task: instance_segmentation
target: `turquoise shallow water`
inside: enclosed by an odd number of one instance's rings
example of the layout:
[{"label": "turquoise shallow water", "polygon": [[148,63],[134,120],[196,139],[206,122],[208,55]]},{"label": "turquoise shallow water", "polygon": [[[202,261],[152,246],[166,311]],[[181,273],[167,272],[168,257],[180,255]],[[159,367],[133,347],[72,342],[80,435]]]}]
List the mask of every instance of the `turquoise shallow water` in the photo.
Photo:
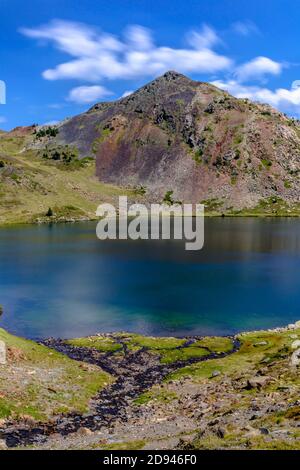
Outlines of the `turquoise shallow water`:
[{"label": "turquoise shallow water", "polygon": [[0,325],[14,333],[33,338],[53,337],[74,337],[100,332],[123,330],[159,335],[214,334],[229,334],[237,331],[285,325],[300,318],[300,220],[296,219],[209,219],[205,221],[205,248],[198,252],[186,252],[181,241],[98,241],[95,235],[95,223],[87,223],[45,226],[29,226],[0,229],[0,303],[4,308],[4,313],[0,320]]}]

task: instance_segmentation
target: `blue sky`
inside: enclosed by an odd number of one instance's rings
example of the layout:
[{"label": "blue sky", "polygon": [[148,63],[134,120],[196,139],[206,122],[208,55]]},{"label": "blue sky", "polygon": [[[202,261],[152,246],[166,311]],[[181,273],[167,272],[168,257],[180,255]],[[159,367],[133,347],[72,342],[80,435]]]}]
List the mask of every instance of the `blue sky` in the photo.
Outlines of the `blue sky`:
[{"label": "blue sky", "polygon": [[291,115],[300,117],[300,2],[296,0],[183,0],[164,0],[157,2],[142,0],[79,1],[69,0],[0,0],[0,29],[2,37],[0,49],[0,80],[5,81],[7,88],[6,105],[0,105],[0,128],[9,129],[18,125],[41,124],[53,122],[84,111],[97,101],[116,99],[136,89],[148,81],[170,69],[176,70],[198,80],[212,82],[238,96],[267,102]]}]

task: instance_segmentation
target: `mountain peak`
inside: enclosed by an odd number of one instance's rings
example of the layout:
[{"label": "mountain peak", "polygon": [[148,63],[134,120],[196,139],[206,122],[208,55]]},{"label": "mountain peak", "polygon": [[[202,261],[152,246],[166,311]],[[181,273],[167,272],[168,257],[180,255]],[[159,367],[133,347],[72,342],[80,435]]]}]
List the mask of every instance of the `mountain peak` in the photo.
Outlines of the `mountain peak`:
[{"label": "mountain peak", "polygon": [[171,70],[166,72],[159,78],[162,78],[168,80],[185,79],[189,81],[193,81],[186,76],[176,71]]}]

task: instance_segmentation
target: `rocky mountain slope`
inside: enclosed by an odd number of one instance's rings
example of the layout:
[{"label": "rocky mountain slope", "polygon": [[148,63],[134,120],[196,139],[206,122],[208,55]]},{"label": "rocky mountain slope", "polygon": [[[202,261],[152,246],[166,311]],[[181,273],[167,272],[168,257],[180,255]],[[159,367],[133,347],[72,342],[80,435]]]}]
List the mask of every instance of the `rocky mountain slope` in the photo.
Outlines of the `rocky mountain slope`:
[{"label": "rocky mountain slope", "polygon": [[53,127],[33,126],[0,133],[0,223],[43,220],[51,207],[54,220],[75,220],[94,217],[96,207],[105,200],[116,204],[118,195],[127,194],[132,202],[151,202],[174,201],[199,203],[204,202],[208,215],[300,215],[300,122],[290,118],[269,106],[235,98],[210,84],[194,81],[175,72],[168,73],[141,88],[131,95],[118,101],[96,104],[89,111],[64,121]]},{"label": "rocky mountain slope", "polygon": [[[114,102],[96,104],[87,112],[68,120],[60,125],[58,135],[51,141],[61,145],[67,144],[77,148],[81,157],[96,157],[96,174],[100,181],[124,187],[142,186],[148,200],[158,202],[162,200],[167,191],[173,191],[174,200],[194,203],[206,200],[208,208],[217,207],[221,210],[249,208],[257,207],[260,202],[272,198],[297,203],[300,197],[299,173],[300,169],[300,125],[298,121],[291,119],[267,105],[256,104],[244,99],[237,99],[210,84],[195,81],[175,72],[168,72],[161,77],[146,85],[129,96]],[[42,138],[39,145],[46,145]]]}]

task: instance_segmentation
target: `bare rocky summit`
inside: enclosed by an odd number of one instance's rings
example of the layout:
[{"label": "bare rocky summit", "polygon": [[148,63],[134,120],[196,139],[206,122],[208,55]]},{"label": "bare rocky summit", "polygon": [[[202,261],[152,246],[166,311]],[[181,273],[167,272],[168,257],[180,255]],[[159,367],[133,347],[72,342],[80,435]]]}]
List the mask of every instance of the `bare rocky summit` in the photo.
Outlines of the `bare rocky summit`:
[{"label": "bare rocky summit", "polygon": [[225,210],[256,207],[262,200],[282,200],[288,204],[298,203],[300,196],[299,176],[300,168],[300,125],[298,121],[290,118],[267,105],[253,103],[245,99],[238,99],[208,83],[197,82],[175,72],[168,72],[129,96],[114,102],[96,104],[89,111],[68,120],[60,125],[58,136],[51,140],[77,147],[80,157],[92,156],[96,158],[96,173],[100,181],[126,187],[142,187],[148,200],[161,201],[168,190],[173,192],[174,201],[195,202],[205,201],[210,209],[214,206]]}]

